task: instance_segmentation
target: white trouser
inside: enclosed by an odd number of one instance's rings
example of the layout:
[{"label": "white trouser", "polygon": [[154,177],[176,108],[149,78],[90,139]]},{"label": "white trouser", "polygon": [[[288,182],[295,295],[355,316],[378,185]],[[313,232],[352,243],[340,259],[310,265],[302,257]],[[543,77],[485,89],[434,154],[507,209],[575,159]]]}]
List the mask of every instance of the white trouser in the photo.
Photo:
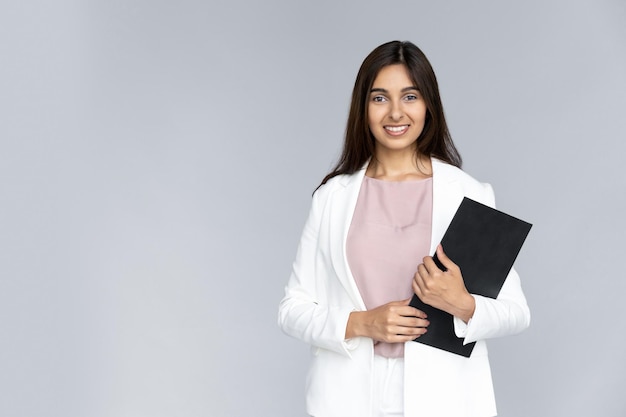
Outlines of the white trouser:
[{"label": "white trouser", "polygon": [[[374,355],[373,370],[373,380],[371,404],[372,406],[372,417],[404,417],[403,393],[404,389],[404,362],[402,358],[390,358]],[[363,401],[368,401],[364,397]]]},{"label": "white trouser", "polygon": [[374,360],[373,378],[374,384],[372,392],[373,396],[372,401],[373,412],[372,417],[403,417],[403,408],[404,364],[402,358],[386,358],[381,356],[375,355]]}]

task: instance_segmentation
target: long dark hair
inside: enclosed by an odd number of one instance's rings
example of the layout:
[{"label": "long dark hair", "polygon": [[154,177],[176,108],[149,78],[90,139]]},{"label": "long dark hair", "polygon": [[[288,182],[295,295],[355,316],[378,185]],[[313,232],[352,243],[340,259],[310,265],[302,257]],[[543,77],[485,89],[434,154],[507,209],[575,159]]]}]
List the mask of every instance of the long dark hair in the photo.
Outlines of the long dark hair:
[{"label": "long dark hair", "polygon": [[407,68],[409,75],[425,101],[427,108],[425,126],[416,143],[416,156],[423,155],[435,157],[457,167],[461,167],[462,159],[452,140],[446,123],[437,81],[431,65],[422,51],[413,43],[406,41],[392,41],[376,47],[364,60],[357,75],[353,91],[345,135],[343,150],[340,158],[333,170],[322,180],[320,186],[335,176],[343,174],[352,174],[362,168],[366,161],[374,155],[375,139],[369,128],[367,111],[370,91],[374,81],[380,70],[388,65],[401,64]]}]

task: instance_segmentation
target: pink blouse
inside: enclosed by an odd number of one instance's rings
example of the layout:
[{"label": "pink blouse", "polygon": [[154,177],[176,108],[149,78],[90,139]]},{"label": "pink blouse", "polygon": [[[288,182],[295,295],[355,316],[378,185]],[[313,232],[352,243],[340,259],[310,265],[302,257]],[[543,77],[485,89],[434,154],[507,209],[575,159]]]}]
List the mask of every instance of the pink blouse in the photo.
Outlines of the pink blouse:
[{"label": "pink blouse", "polygon": [[[358,288],[368,310],[372,309],[389,302],[407,299],[413,295],[412,280],[417,268],[429,251],[431,235],[432,209],[432,178],[409,181],[387,181],[364,176],[347,239],[347,259]],[[375,344],[374,350],[377,355],[388,357],[403,357],[404,351],[402,343],[393,344],[381,342]]]}]

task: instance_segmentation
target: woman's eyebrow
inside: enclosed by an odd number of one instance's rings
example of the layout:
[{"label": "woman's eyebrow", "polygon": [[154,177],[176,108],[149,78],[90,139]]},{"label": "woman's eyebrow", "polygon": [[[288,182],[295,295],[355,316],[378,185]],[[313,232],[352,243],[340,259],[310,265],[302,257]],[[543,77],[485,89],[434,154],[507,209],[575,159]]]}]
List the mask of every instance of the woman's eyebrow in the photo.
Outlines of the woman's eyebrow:
[{"label": "woman's eyebrow", "polygon": [[[372,88],[370,91],[370,93],[376,93],[378,92],[387,94],[388,92],[389,91],[383,88]],[[401,92],[406,92],[415,90],[418,91],[420,90],[415,86],[410,86],[402,89]]]}]

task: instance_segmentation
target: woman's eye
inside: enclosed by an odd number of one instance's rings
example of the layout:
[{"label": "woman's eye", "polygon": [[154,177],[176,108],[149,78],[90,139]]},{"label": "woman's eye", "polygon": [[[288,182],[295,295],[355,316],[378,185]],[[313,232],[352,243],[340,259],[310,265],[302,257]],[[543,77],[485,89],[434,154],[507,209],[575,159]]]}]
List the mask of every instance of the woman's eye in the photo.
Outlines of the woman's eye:
[{"label": "woman's eye", "polygon": [[418,96],[414,94],[410,94],[406,96],[405,95],[405,100],[410,101],[418,100]]},{"label": "woman's eye", "polygon": [[385,97],[383,96],[374,96],[372,99],[373,102],[382,102],[386,101]]}]

